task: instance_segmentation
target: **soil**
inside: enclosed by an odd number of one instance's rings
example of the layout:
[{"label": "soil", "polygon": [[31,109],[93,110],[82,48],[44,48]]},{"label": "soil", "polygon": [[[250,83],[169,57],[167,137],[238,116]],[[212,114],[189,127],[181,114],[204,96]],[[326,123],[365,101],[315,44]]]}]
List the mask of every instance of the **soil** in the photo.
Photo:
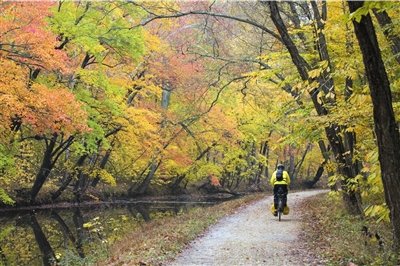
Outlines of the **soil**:
[{"label": "soil", "polygon": [[298,208],[300,202],[307,197],[322,193],[326,193],[326,190],[312,190],[293,193],[289,193],[288,198],[288,205],[290,209],[289,215],[283,216],[280,222],[271,214],[270,209],[273,200],[272,196],[267,197],[262,200],[240,209],[234,214],[226,217],[213,226],[202,236],[190,244],[189,247],[178,256],[175,261],[169,263],[168,265],[186,265],[276,265],[325,265],[326,263],[315,254],[307,250],[299,238],[301,221],[301,209]]}]

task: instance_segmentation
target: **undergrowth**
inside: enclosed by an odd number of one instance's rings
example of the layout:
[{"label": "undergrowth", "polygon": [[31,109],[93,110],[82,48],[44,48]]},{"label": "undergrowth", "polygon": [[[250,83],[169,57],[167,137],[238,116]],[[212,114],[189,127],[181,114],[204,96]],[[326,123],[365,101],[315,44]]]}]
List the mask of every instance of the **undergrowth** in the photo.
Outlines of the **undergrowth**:
[{"label": "undergrowth", "polygon": [[400,265],[399,257],[394,254],[391,250],[391,234],[389,224],[377,223],[372,220],[363,219],[359,216],[349,215],[346,210],[341,199],[337,197],[325,195],[317,195],[306,200],[300,205],[303,211],[303,225],[301,237],[308,249],[319,255],[327,261],[327,265]]}]

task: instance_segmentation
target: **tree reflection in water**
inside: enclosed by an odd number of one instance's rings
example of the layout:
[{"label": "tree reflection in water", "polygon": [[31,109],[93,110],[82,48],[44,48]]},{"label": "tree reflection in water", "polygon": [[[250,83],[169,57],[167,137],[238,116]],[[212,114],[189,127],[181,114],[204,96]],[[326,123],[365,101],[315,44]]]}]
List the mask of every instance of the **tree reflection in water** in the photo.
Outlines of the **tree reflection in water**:
[{"label": "tree reflection in water", "polygon": [[105,257],[110,244],[124,237],[128,233],[142,230],[142,224],[155,219],[162,219],[168,216],[178,215],[196,205],[175,203],[143,204],[125,204],[93,207],[89,208],[75,208],[54,210],[47,210],[13,213],[0,213],[0,265],[49,265],[94,264],[101,256]]},{"label": "tree reflection in water", "polygon": [[43,260],[43,264],[47,266],[48,265],[53,265],[57,263],[56,258],[53,250],[48,240],[43,232],[41,227],[36,218],[35,212],[31,212],[30,217],[30,224],[33,230],[35,237],[37,243],[42,254]]}]

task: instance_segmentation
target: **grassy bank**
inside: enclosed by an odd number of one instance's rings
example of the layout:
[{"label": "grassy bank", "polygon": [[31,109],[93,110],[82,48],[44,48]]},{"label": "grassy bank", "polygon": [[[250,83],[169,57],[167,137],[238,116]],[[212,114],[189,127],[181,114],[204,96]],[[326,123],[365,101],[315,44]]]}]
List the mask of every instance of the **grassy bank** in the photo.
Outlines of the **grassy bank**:
[{"label": "grassy bank", "polygon": [[304,242],[307,248],[327,261],[327,265],[352,265],[352,263],[358,265],[399,265],[400,261],[396,259],[394,255],[391,251],[391,237],[389,224],[379,224],[374,221],[363,220],[359,217],[347,214],[341,199],[336,197],[325,196],[316,196],[308,199],[302,203],[301,208],[304,212],[301,238]]},{"label": "grassy bank", "polygon": [[116,242],[109,251],[108,259],[97,264],[102,265],[159,265],[172,259],[192,240],[203,233],[210,225],[215,224],[218,220],[227,215],[234,213],[238,208],[248,204],[267,195],[265,194],[254,194],[234,200],[221,203],[215,206],[191,209],[187,213],[183,213],[176,216],[164,217],[161,219],[156,219],[144,224],[140,229],[129,233],[121,240]]}]

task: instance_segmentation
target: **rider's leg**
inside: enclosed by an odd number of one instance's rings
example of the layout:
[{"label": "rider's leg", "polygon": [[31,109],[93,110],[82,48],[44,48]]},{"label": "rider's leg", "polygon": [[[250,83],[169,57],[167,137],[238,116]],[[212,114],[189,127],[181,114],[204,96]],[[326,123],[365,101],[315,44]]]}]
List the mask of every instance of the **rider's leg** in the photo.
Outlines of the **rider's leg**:
[{"label": "rider's leg", "polygon": [[278,185],[275,185],[273,190],[274,198],[274,208],[277,209],[278,205],[278,192],[277,194],[278,189]]},{"label": "rider's leg", "polygon": [[282,185],[282,187],[284,191],[283,202],[283,206],[286,207],[287,205],[287,198],[288,190],[287,185]]}]

